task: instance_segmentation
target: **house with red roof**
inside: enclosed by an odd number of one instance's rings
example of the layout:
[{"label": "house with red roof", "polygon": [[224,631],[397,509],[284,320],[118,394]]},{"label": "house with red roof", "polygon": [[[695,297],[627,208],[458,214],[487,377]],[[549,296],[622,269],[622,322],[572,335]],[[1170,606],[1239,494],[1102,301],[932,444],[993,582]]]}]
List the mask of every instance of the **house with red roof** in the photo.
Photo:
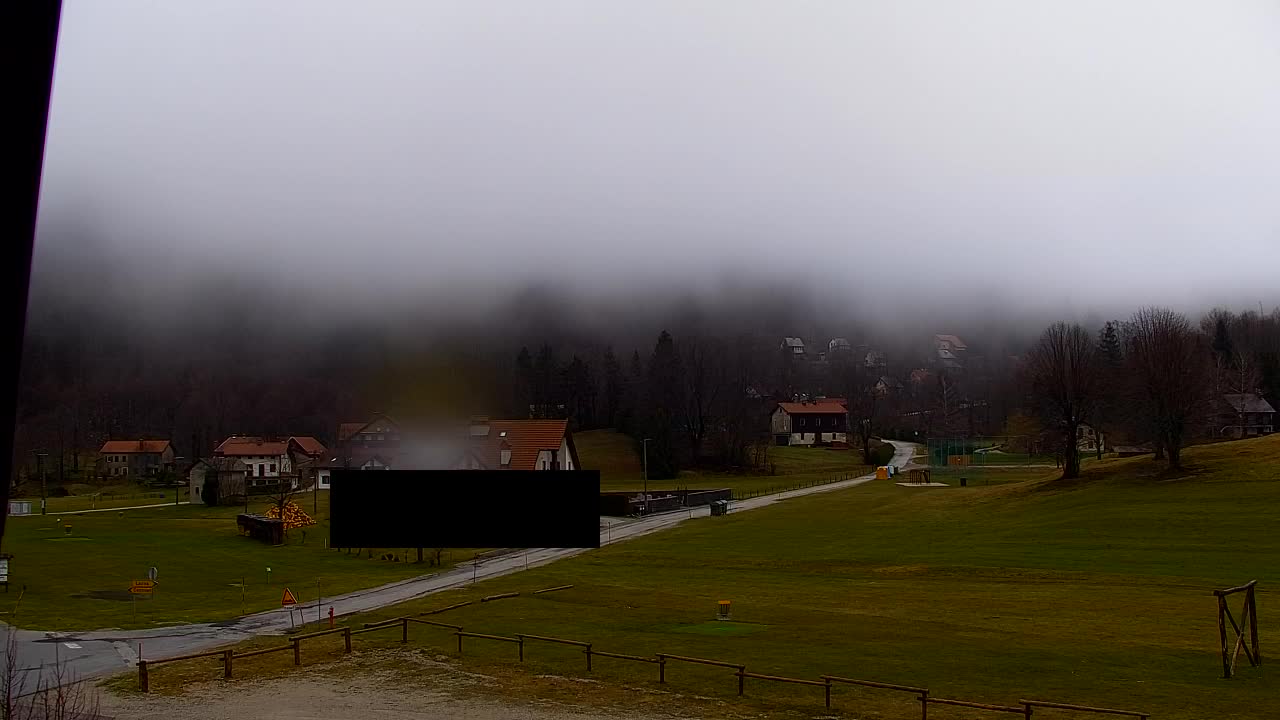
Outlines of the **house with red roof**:
[{"label": "house with red roof", "polygon": [[459,469],[509,470],[573,470],[582,469],[567,420],[491,420],[486,417],[472,418],[468,432],[468,447],[458,462]]},{"label": "house with red roof", "polygon": [[141,440],[108,440],[99,450],[99,471],[108,477],[139,477],[153,476],[162,472],[174,469],[175,457],[171,442],[167,440]]},{"label": "house with red roof", "polygon": [[848,420],[847,401],[842,398],[820,398],[811,400],[778,403],[771,417],[771,432],[777,445],[786,446],[796,445],[805,446],[847,442]]},{"label": "house with red roof", "polygon": [[247,436],[232,436],[223,441],[213,452],[214,457],[236,458],[246,465],[249,487],[279,484],[281,478],[288,478],[296,486],[298,482],[297,465],[310,457],[296,437],[282,438]]}]

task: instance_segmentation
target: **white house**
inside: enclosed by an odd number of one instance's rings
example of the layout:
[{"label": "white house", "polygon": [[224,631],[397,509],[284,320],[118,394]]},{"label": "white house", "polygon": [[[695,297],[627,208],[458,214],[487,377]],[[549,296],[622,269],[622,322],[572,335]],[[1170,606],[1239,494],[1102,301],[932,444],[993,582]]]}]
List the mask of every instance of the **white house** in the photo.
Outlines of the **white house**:
[{"label": "white house", "polygon": [[304,458],[307,454],[299,444],[293,439],[282,440],[258,437],[232,436],[221,443],[214,451],[214,457],[231,457],[240,460],[246,467],[250,487],[262,485],[275,485],[281,476],[291,476],[293,485],[297,486],[297,478],[294,470],[296,462]]},{"label": "white house", "polygon": [[1077,435],[1077,450],[1083,453],[1097,453],[1100,447],[1105,452],[1105,437],[1103,433],[1099,432],[1094,428],[1086,424],[1082,424],[1078,426]]}]

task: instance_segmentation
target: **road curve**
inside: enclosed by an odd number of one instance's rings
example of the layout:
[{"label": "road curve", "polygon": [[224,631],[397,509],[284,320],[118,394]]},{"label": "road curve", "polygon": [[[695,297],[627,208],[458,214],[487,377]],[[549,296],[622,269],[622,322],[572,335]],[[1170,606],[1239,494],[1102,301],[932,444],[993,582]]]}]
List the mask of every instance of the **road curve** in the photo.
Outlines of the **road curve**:
[{"label": "road curve", "polygon": [[[281,634],[293,627],[289,612],[279,608],[223,622],[190,624],[145,630],[53,633],[38,631],[16,630],[19,666],[32,669],[27,688],[34,687],[35,678],[58,657],[67,661],[75,676],[82,678],[114,673],[135,665],[140,647],[144,657],[155,658],[198,652],[260,635]],[[325,617],[330,606],[338,616],[367,612],[482,580],[504,576],[584,553],[586,549],[538,548],[504,554],[482,562],[334,597],[298,606],[309,621]],[[612,544],[671,528],[689,519],[708,516],[710,508],[706,506],[658,514],[640,519],[609,524],[601,529],[601,546]],[[853,479],[732,502],[730,513],[741,513],[797,497],[855,487],[875,478],[869,474]],[[910,442],[889,441],[896,448],[892,463],[902,468],[909,464],[917,447]]]}]

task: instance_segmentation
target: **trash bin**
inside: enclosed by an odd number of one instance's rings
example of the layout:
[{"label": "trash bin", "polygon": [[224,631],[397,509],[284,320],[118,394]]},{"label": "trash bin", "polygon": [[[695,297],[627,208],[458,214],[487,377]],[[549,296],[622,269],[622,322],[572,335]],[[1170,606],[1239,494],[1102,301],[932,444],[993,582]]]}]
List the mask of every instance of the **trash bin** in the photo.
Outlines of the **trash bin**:
[{"label": "trash bin", "polygon": [[967,485],[967,478],[961,476],[960,481],[960,486],[962,487],[966,487]]},{"label": "trash bin", "polygon": [[712,501],[710,508],[710,514],[713,516],[720,516],[727,515],[728,502],[723,500]]}]

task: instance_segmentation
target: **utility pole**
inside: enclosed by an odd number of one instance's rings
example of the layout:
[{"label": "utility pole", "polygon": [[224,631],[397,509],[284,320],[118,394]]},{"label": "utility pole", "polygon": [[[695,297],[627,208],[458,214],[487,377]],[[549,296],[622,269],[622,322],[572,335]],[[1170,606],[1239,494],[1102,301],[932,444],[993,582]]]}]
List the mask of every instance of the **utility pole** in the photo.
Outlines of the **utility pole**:
[{"label": "utility pole", "polygon": [[37,451],[35,454],[37,459],[38,471],[41,484],[41,515],[47,514],[47,487],[46,478],[44,470],[43,460],[48,454],[42,451]]},{"label": "utility pole", "polygon": [[648,491],[647,452],[647,446],[651,439],[647,438],[642,440],[643,456],[644,495],[643,509],[642,514],[647,517],[648,511],[649,495]]}]

